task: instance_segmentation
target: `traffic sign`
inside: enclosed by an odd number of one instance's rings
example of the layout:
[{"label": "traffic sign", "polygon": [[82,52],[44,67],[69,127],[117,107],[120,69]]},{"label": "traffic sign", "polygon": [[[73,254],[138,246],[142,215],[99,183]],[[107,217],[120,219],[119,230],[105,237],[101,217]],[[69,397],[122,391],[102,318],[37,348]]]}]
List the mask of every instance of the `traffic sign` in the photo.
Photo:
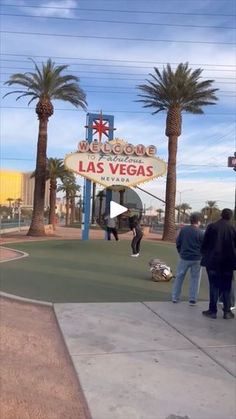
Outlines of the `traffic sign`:
[{"label": "traffic sign", "polygon": [[228,158],[228,167],[236,167],[236,156],[231,156],[229,157]]}]

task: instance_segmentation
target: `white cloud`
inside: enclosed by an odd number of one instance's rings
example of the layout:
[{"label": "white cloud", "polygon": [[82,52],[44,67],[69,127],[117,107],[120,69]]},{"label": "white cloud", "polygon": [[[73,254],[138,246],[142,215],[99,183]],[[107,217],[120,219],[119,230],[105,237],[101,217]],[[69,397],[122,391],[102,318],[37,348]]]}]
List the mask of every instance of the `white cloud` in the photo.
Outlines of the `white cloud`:
[{"label": "white cloud", "polygon": [[[74,15],[74,11],[69,9],[77,8],[78,4],[75,0],[59,0],[55,1],[41,2],[39,4],[42,8],[29,9],[28,12],[29,14],[33,14],[36,16],[53,17],[73,17]],[[25,13],[25,8],[24,11]]]},{"label": "white cloud", "polygon": [[[177,206],[181,202],[187,203],[192,207],[192,211],[198,211],[206,205],[206,201],[211,200],[217,201],[217,205],[221,209],[225,207],[234,208],[234,197],[235,185],[233,180],[229,181],[221,180],[203,180],[200,181],[197,179],[186,178],[177,183],[176,204]],[[160,178],[140,186],[142,188],[148,191],[161,199],[165,200],[165,178]],[[144,193],[137,190],[143,202],[148,206],[152,205],[156,208],[162,208],[162,202]]]}]

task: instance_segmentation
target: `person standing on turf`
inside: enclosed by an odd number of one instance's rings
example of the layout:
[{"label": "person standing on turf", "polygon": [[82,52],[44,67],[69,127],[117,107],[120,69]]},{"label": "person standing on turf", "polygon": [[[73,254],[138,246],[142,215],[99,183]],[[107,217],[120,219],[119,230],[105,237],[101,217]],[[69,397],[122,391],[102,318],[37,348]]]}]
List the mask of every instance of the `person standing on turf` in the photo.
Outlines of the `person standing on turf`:
[{"label": "person standing on turf", "polygon": [[209,224],[206,230],[202,246],[202,259],[201,264],[206,267],[209,283],[209,309],[202,312],[203,315],[210,318],[216,319],[217,315],[217,303],[220,294],[222,296],[223,304],[223,319],[230,319],[234,318],[234,314],[231,310],[231,298],[233,275],[233,271],[236,270],[236,230],[230,222],[233,214],[232,209],[224,208],[221,213],[221,219],[216,222]]},{"label": "person standing on turf", "polygon": [[106,215],[104,218],[106,223],[107,236],[107,240],[111,241],[111,235],[112,233],[116,241],[120,240],[119,239],[118,237],[117,226],[116,228],[117,221],[116,217],[111,218],[110,215]]},{"label": "person standing on turf", "polygon": [[190,268],[189,300],[189,305],[195,305],[197,301],[200,283],[201,271],[201,267],[200,263],[201,259],[201,247],[203,240],[204,233],[199,229],[200,223],[200,217],[197,213],[193,213],[190,217],[190,225],[181,228],[176,240],[176,247],[179,254],[180,259],[177,267],[177,271],[173,286],[172,293],[172,303],[179,303],[183,282],[187,272]]},{"label": "person standing on turf", "polygon": [[140,220],[138,216],[136,215],[132,215],[134,216],[129,217],[129,226],[133,233],[133,238],[131,244],[132,252],[131,256],[134,257],[138,257],[140,253],[140,246],[143,235],[143,232],[140,224]]}]

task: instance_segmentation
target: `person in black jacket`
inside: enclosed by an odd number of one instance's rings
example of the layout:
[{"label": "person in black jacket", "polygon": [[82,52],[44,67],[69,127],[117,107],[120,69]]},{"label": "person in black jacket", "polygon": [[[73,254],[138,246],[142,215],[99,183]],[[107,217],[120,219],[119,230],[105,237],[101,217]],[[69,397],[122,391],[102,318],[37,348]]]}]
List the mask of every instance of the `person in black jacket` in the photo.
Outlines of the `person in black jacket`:
[{"label": "person in black jacket", "polygon": [[131,256],[134,257],[138,257],[140,253],[140,246],[143,235],[143,233],[142,228],[140,224],[140,220],[138,216],[136,215],[134,215],[129,217],[129,226],[133,233],[133,238],[131,244],[132,252]]},{"label": "person in black jacket", "polygon": [[209,224],[206,230],[203,241],[201,250],[202,254],[202,258],[201,265],[206,267],[209,281],[209,309],[202,312],[203,315],[215,319],[217,316],[217,302],[220,294],[222,294],[223,303],[224,319],[230,319],[235,317],[230,308],[231,304],[230,298],[233,276],[233,272],[236,268],[236,230],[230,222],[233,213],[230,209],[226,208],[222,210],[220,221]]}]

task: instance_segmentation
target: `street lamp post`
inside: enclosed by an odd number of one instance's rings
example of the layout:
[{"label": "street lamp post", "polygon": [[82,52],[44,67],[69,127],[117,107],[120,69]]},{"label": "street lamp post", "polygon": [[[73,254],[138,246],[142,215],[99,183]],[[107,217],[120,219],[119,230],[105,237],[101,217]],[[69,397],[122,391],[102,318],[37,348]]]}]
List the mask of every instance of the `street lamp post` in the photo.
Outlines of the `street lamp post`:
[{"label": "street lamp post", "polygon": [[79,197],[79,221],[80,225],[82,221],[82,216],[81,218],[82,212],[82,198],[80,194]]},{"label": "street lamp post", "polygon": [[155,205],[154,207],[153,202],[156,200],[152,199],[151,199],[149,203],[149,206],[150,216],[153,215],[155,209]]},{"label": "street lamp post", "polygon": [[21,211],[20,202],[18,205],[18,228],[20,232],[21,222]]},{"label": "street lamp post", "polygon": [[18,198],[14,203],[14,215],[17,214],[18,216],[18,229],[20,232],[21,224],[21,200],[22,202],[21,198]]},{"label": "street lamp post", "polygon": [[[236,151],[235,151],[233,156],[228,157],[228,167],[234,168],[233,169],[235,172],[236,170]],[[234,211],[234,220],[236,224],[236,183],[235,186],[235,194]]]}]

